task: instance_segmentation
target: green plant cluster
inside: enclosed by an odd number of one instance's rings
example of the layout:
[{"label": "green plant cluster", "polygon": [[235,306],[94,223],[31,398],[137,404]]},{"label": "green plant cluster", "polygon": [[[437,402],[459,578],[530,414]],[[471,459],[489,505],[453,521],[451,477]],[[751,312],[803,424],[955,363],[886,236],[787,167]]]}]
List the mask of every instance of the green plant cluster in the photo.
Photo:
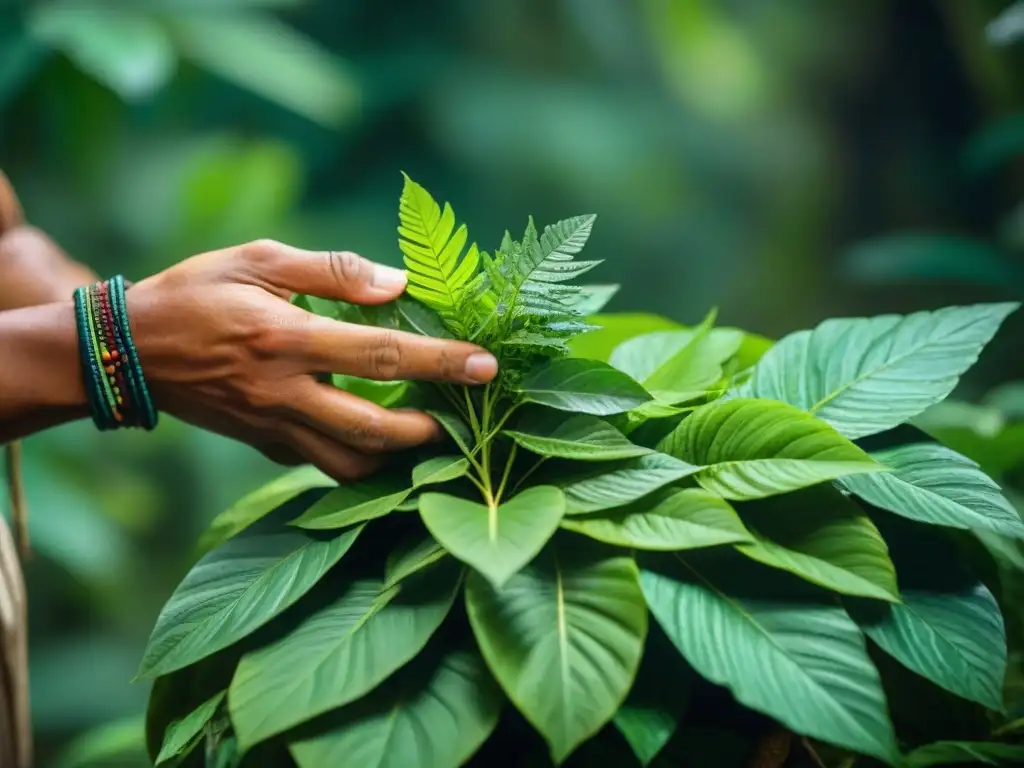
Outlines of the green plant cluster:
[{"label": "green plant cluster", "polygon": [[[168,601],[152,634],[139,674],[155,680],[147,723],[151,751],[158,765],[444,768],[470,764],[680,765],[711,743],[707,766],[747,765],[763,734],[778,729],[839,764],[937,765],[1022,759],[1024,750],[1005,727],[1006,634],[1003,613],[962,545],[976,533],[1004,541],[1024,539],[1023,520],[979,466],[908,422],[948,396],[1016,304],[975,305],[902,316],[830,320],[777,342],[714,324],[714,312],[692,329],[644,315],[597,315],[615,288],[572,284],[600,262],[577,260],[595,219],[578,217],[504,241],[493,254],[480,252],[448,207],[407,177],[400,205],[400,244],[409,274],[409,297],[372,309],[298,296],[301,306],[338,319],[477,341],[499,357],[500,375],[479,388],[333,377],[335,384],[386,405],[426,407],[448,431],[451,441],[399,460],[373,478],[339,486],[314,468],[299,468],[243,499],[216,519],[200,545],[205,552]],[[978,714],[984,726],[935,744],[915,728],[915,715],[926,705],[909,690],[921,690]]]}]

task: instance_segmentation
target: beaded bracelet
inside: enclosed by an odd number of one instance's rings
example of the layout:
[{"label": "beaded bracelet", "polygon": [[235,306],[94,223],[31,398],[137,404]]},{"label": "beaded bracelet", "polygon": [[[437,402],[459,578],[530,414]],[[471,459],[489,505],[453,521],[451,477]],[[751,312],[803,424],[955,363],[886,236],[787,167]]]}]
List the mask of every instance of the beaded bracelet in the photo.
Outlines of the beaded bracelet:
[{"label": "beaded bracelet", "polygon": [[125,285],[122,275],[75,290],[74,298],[80,353],[86,392],[93,421],[101,431],[123,427],[139,427],[149,430],[157,425],[158,416],[143,375],[137,351],[132,340],[125,300]]}]

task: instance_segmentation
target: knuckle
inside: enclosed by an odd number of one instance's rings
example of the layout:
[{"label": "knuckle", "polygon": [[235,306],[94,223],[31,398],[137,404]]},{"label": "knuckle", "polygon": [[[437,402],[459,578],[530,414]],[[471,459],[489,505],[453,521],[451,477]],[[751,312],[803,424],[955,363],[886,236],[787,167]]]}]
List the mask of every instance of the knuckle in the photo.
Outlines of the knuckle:
[{"label": "knuckle", "polygon": [[370,264],[364,259],[351,251],[328,251],[327,256],[331,273],[336,282],[340,284],[357,284],[370,282]]},{"label": "knuckle", "polygon": [[238,248],[237,253],[246,266],[257,271],[272,266],[279,258],[282,246],[280,242],[267,238],[262,238],[244,244]]},{"label": "knuckle", "polygon": [[403,370],[403,351],[400,343],[394,333],[390,331],[384,331],[379,338],[378,342],[372,345],[368,350],[368,368],[373,378],[386,381],[396,379]]}]

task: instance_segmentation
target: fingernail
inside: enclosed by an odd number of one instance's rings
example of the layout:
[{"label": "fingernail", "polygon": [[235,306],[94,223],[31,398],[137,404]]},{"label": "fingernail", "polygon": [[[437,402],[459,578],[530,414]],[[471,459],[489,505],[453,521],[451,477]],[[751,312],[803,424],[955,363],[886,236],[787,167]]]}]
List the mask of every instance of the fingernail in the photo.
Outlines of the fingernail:
[{"label": "fingernail", "polygon": [[404,289],[407,283],[407,276],[405,271],[403,270],[377,264],[374,268],[372,283],[374,287],[391,292],[395,292]]},{"label": "fingernail", "polygon": [[465,374],[468,379],[474,382],[483,383],[487,382],[494,378],[497,372],[497,361],[495,357],[488,353],[473,353],[467,359],[465,365]]}]

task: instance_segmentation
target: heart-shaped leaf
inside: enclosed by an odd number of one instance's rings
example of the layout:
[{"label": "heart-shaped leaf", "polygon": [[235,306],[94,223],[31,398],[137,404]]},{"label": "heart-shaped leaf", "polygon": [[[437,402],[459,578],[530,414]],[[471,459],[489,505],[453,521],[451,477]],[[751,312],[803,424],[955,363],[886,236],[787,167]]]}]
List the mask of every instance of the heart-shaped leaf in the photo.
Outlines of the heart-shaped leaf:
[{"label": "heart-shaped leaf", "polygon": [[563,421],[539,420],[527,424],[518,430],[506,430],[506,434],[520,446],[538,455],[584,461],[610,461],[631,458],[652,453],[651,449],[633,444],[612,425],[596,417],[588,415],[577,415]]},{"label": "heart-shaped leaf", "polygon": [[827,424],[790,405],[769,400],[732,399],[714,402],[697,409],[658,445],[659,450],[703,468],[695,477],[702,486],[724,498],[736,500],[756,499],[788,492],[848,475],[881,471],[885,468]]},{"label": "heart-shaped leaf", "polygon": [[513,703],[549,742],[553,760],[559,765],[581,744],[611,719],[625,698],[637,672],[646,633],[647,619],[634,562],[630,558],[598,556],[579,547],[551,547],[498,591],[475,573],[467,580],[466,603],[473,630],[486,662]]},{"label": "heart-shaped leaf", "polygon": [[548,406],[558,410],[604,416],[627,412],[652,399],[643,387],[634,380],[606,363],[574,358],[559,358],[549,362],[524,378],[519,387],[523,400]]},{"label": "heart-shaped leaf", "polygon": [[500,586],[534,557],[553,534],[564,514],[565,504],[563,493],[554,486],[535,486],[524,491],[496,508],[444,494],[424,493],[420,500],[420,513],[426,527],[438,542],[451,554],[479,571],[496,586]]},{"label": "heart-shaped leaf", "polygon": [[290,752],[300,768],[413,768],[452,768],[464,764],[496,728],[503,700],[500,691],[477,652],[455,650],[438,660],[419,658],[366,697],[331,714],[320,727],[322,734],[292,743]]},{"label": "heart-shaped leaf", "polygon": [[789,403],[823,419],[851,439],[879,433],[899,425],[945,398],[955,387],[961,374],[973,364],[1006,317],[1019,306],[1015,302],[952,307],[904,316],[889,315],[870,318],[827,319],[813,330],[791,334],[772,347],[757,365],[750,380],[737,392],[740,397],[769,398]]},{"label": "heart-shaped leaf", "polygon": [[359,699],[420,652],[450,610],[459,580],[459,569],[438,567],[407,587],[386,589],[378,579],[354,579],[339,586],[340,594],[334,601],[301,622],[295,629],[266,647],[243,656],[228,691],[228,707],[239,742],[245,749],[328,711]]},{"label": "heart-shaped leaf", "polygon": [[872,454],[878,461],[890,468],[891,472],[843,478],[840,482],[843,487],[872,504],[905,517],[927,523],[962,529],[988,531],[1024,539],[1024,521],[1002,494],[999,487],[971,460],[942,445],[931,443],[916,443],[901,446]]},{"label": "heart-shaped leaf", "polygon": [[663,490],[625,508],[596,514],[565,518],[560,525],[564,528],[616,546],[650,550],[679,550],[753,541],[751,536],[728,502],[703,489],[691,488],[679,490]]}]

